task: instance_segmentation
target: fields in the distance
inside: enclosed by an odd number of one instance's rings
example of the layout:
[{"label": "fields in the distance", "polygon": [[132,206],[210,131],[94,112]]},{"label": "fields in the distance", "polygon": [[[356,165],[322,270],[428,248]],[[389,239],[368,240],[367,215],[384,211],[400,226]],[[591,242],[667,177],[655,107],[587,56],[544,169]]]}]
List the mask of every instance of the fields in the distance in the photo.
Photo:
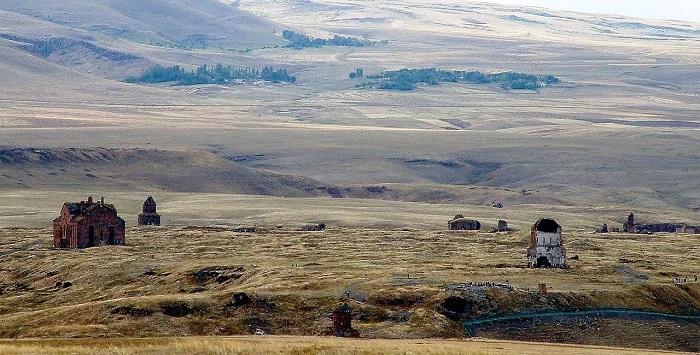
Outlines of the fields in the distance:
[{"label": "fields in the distance", "polygon": [[[423,185],[475,185],[542,192],[547,197],[571,205],[671,209],[687,212],[700,209],[695,173],[700,162],[697,73],[698,30],[696,24],[667,21],[632,22],[613,17],[541,11],[517,7],[446,1],[441,4],[335,1],[301,2],[250,0],[238,6],[277,24],[317,36],[336,33],[389,41],[387,45],[357,48],[327,47],[297,50],[261,43],[244,53],[213,46],[200,50],[151,45],[102,32],[91,32],[97,45],[142,58],[138,63],[84,57],[74,46],[44,58],[27,52],[16,38],[43,38],[49,34],[80,38],[70,23],[94,23],[94,8],[62,2],[61,15],[85,18],[74,22],[21,12],[16,4],[2,8],[1,37],[0,140],[3,146],[60,149],[75,147],[141,148],[212,152],[252,168],[311,178],[330,185],[405,183]],[[421,86],[409,93],[356,88],[363,80],[351,80],[347,74],[360,66],[367,75],[385,70],[422,67],[490,72],[509,71],[556,75],[562,83],[536,91],[507,91],[496,85],[442,84],[438,86]],[[297,85],[225,85],[184,86],[126,84],[117,80],[155,63],[191,68],[219,63],[261,68],[267,64],[286,68],[298,78]],[[6,189],[66,187],[72,179],[28,171],[17,170],[35,175],[27,179],[16,171],[0,178]],[[179,186],[160,184],[167,191],[231,192],[194,179]],[[121,24],[112,9],[98,18],[119,29]],[[147,22],[130,22],[129,32],[151,33]],[[412,198],[411,194],[399,194],[398,199],[446,202],[450,199]],[[139,190],[152,190],[153,185],[122,179]],[[92,180],[90,187],[111,187],[104,177]],[[274,26],[264,27],[267,40]],[[155,17],[163,11],[148,7]],[[42,8],[42,3],[34,0],[32,8]],[[177,177],[180,170],[163,171]],[[140,170],[124,172],[139,177]],[[157,168],[143,164],[141,171]]]}]

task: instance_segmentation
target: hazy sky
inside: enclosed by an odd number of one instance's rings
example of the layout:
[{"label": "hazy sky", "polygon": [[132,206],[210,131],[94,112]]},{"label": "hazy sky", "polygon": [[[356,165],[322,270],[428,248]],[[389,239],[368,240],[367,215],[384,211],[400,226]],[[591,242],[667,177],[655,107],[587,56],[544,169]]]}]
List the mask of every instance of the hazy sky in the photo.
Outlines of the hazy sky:
[{"label": "hazy sky", "polygon": [[700,0],[482,0],[484,1],[505,4],[517,4],[535,6],[555,9],[584,12],[618,14],[635,17],[665,19],[674,19],[700,22]]}]

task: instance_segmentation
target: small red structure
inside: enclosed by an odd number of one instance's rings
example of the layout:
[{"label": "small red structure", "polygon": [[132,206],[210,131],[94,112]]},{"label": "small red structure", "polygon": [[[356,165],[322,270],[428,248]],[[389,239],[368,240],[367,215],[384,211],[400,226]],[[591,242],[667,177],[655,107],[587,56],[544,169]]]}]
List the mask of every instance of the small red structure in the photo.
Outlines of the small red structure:
[{"label": "small red structure", "polygon": [[332,316],[333,324],[332,334],[338,337],[351,337],[355,338],[359,337],[359,332],[352,328],[351,322],[352,318],[352,311],[348,304],[345,303],[332,312]]},{"label": "small red structure", "polygon": [[151,225],[160,226],[160,215],[156,211],[156,203],[150,195],[145,201],[143,205],[142,213],[138,215],[138,225],[140,226],[147,225]]},{"label": "small red structure", "polygon": [[53,220],[53,234],[54,248],[84,248],[107,245],[125,245],[125,221],[118,216],[116,208],[112,205],[104,203],[104,198],[95,204],[90,196],[87,201],[82,201],[78,203],[66,202],[61,209],[60,216]]}]

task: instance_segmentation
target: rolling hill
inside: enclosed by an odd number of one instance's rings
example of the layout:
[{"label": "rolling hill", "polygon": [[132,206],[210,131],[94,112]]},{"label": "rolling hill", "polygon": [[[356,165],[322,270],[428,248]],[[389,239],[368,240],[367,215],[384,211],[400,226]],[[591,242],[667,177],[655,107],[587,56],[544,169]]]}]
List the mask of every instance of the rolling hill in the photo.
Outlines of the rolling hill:
[{"label": "rolling hill", "polygon": [[[173,151],[214,152],[248,167],[314,179],[325,185],[344,188],[398,184],[423,185],[418,191],[476,185],[485,187],[542,192],[546,201],[593,205],[608,204],[697,210],[700,203],[693,172],[698,165],[698,74],[694,61],[698,40],[698,24],[673,21],[642,20],[489,4],[446,1],[440,3],[366,2],[253,0],[234,3],[155,1],[139,4],[127,2],[5,2],[0,10],[1,80],[0,137],[6,146],[44,149],[91,148],[104,145],[115,148],[153,147]],[[442,83],[405,93],[360,89],[346,75],[360,66],[368,74],[404,67],[433,67],[494,72],[509,70],[560,76],[562,83],[535,91],[504,90],[498,87]],[[260,68],[268,64],[286,68],[300,80],[296,85],[221,85],[185,86],[128,84],[118,81],[155,63],[193,68],[198,65],[220,63]],[[389,44],[363,48],[327,47],[298,50],[273,46],[284,43],[275,32],[286,27],[315,36],[350,35],[377,41],[387,40]],[[436,202],[474,201],[450,194],[401,193],[394,195]],[[178,42],[187,37],[196,42],[199,32],[207,32],[203,48]],[[211,183],[212,192],[220,192],[221,183]],[[171,26],[184,17],[189,25]],[[357,197],[377,197],[362,191]],[[252,51],[236,51],[240,44]]]},{"label": "rolling hill", "polygon": [[[273,34],[278,27],[272,23],[239,10],[234,6],[224,4],[218,1],[208,0],[194,2],[177,0],[123,1],[95,0],[93,1],[3,1],[2,8],[5,16],[14,15],[17,21],[29,22],[33,20],[46,23],[42,26],[13,26],[13,34],[36,38],[60,35],[61,32],[69,32],[86,37],[99,34],[112,38],[159,46],[188,48],[217,47],[228,49],[247,48],[276,45],[283,42]],[[57,33],[49,24],[64,30]]]}]

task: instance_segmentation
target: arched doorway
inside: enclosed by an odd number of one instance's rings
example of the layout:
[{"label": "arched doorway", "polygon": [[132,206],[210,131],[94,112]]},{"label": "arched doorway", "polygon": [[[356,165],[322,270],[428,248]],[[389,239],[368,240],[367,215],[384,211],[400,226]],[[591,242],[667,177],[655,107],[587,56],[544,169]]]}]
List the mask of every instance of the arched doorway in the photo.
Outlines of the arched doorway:
[{"label": "arched doorway", "polygon": [[546,256],[539,256],[536,261],[536,267],[550,267],[552,266],[549,260]]}]

